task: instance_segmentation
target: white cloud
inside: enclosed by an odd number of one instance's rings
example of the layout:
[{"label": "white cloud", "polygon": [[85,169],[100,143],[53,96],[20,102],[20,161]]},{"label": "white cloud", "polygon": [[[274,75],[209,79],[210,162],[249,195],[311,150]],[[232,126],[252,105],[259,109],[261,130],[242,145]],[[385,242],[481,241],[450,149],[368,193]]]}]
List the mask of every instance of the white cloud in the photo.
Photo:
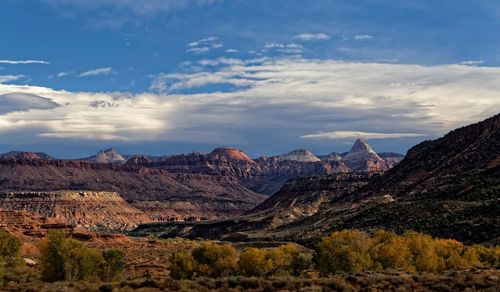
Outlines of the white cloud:
[{"label": "white cloud", "polygon": [[478,66],[484,63],[483,61],[475,60],[470,60],[466,61],[460,62],[461,65],[476,66]]},{"label": "white cloud", "polygon": [[269,49],[274,50],[281,53],[290,54],[299,54],[303,52],[305,47],[300,44],[292,43],[288,44],[276,43],[268,43],[265,45],[265,49]]},{"label": "white cloud", "polygon": [[211,50],[210,49],[209,47],[192,47],[194,48],[190,48],[186,50],[186,52],[190,52],[196,54],[202,54],[207,53]]},{"label": "white cloud", "polygon": [[[421,135],[437,136],[457,127],[477,121],[497,113],[500,106],[500,68],[456,65],[425,66],[406,64],[361,63],[303,59],[262,59],[258,61],[221,58],[203,61],[205,71],[180,74],[161,74],[154,76],[151,87],[161,93],[147,94],[71,92],[27,85],[0,84],[0,95],[14,93],[32,94],[49,99],[61,106],[55,108],[33,109],[0,114],[0,139],[27,137],[35,142],[41,138],[141,141],[145,140],[223,144],[260,145],[262,149],[276,145],[296,145],[304,140],[299,136],[334,137],[354,135],[353,130],[362,131],[365,138],[382,138],[405,137],[418,140]],[[214,90],[219,84],[230,84],[230,90]],[[195,89],[196,94],[179,94],[182,89]],[[307,139],[308,143],[315,143],[315,139]]]},{"label": "white cloud", "polygon": [[0,84],[3,83],[14,81],[16,81],[24,77],[24,75],[0,75]]},{"label": "white cloud", "polygon": [[219,41],[219,38],[214,36],[210,36],[210,37],[205,38],[195,41],[192,42],[187,45],[187,49],[186,52],[190,52],[196,54],[202,54],[207,53],[213,49],[219,49],[224,47],[223,43]]},{"label": "white cloud", "polygon": [[427,136],[426,134],[410,133],[377,133],[354,131],[334,131],[330,132],[322,132],[311,134],[304,135],[299,138],[312,139],[344,139],[355,138],[376,139],[383,139],[406,138],[411,138]]},{"label": "white cloud", "polygon": [[60,78],[63,77],[69,76],[75,74],[75,71],[64,71],[57,73],[55,76]]},{"label": "white cloud", "polygon": [[113,71],[111,67],[105,67],[103,68],[98,68],[90,70],[83,72],[78,75],[80,77],[85,77],[103,75],[108,75],[112,73],[113,73]]},{"label": "white cloud", "polygon": [[235,49],[226,49],[225,52],[228,53],[236,53],[239,51]]},{"label": "white cloud", "polygon": [[300,41],[315,41],[326,40],[330,39],[330,36],[324,33],[320,33],[314,34],[304,33],[306,34],[300,34],[295,36],[294,39]]},{"label": "white cloud", "polygon": [[49,64],[51,63],[47,61],[37,60],[0,60],[0,64]]},{"label": "white cloud", "polygon": [[373,36],[364,34],[365,35],[355,35],[353,38],[356,40],[367,40],[375,38]]}]

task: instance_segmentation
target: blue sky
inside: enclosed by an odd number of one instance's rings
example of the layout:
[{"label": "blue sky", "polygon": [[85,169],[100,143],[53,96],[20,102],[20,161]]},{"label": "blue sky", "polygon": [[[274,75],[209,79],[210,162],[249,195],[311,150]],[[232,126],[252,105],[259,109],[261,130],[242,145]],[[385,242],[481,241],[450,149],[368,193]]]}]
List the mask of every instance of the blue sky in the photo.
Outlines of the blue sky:
[{"label": "blue sky", "polygon": [[344,152],[356,137],[367,137],[376,150],[405,152],[409,147],[420,141],[437,137],[456,127],[482,119],[498,112],[500,101],[500,42],[500,3],[496,1],[400,1],[378,0],[352,1],[315,0],[302,1],[178,0],[5,0],[0,2],[0,152],[16,149],[43,151],[61,157],[80,157],[113,145],[125,153],[173,154],[195,150],[206,151],[221,145],[238,146],[253,156],[278,154],[297,148],[307,148],[317,153]]}]

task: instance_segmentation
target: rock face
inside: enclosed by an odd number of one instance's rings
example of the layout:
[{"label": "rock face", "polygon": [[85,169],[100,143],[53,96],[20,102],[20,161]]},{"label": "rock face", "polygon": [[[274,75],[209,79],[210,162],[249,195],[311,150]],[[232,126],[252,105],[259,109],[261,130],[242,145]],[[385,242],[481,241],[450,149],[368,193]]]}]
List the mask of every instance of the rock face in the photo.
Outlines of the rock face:
[{"label": "rock face", "polygon": [[317,157],[311,152],[307,150],[303,149],[299,149],[291,152],[290,153],[279,156],[280,158],[284,160],[288,160],[300,162],[317,162],[322,160]]},{"label": "rock face", "polygon": [[7,192],[23,192],[27,191],[46,192],[61,190],[84,190],[96,192],[115,192],[132,205],[146,213],[155,220],[166,220],[170,218],[204,217],[213,219],[237,215],[252,208],[265,199],[265,196],[254,193],[243,186],[235,179],[230,177],[183,173],[172,174],[160,169],[111,164],[100,164],[81,161],[39,160],[29,161],[12,159],[0,160],[0,191]]},{"label": "rock face", "polygon": [[[361,177],[345,176],[350,182],[346,184],[336,175],[302,178],[291,181],[279,192],[243,217],[211,223],[155,226],[142,225],[137,229],[139,233],[160,232],[167,236],[177,235],[202,237],[214,239],[263,240],[295,240],[306,244],[335,230],[354,228],[369,230],[383,228],[400,232],[414,230],[431,234],[436,237],[454,238],[467,243],[477,243],[500,244],[500,224],[498,217],[500,210],[500,114],[482,122],[452,131],[439,140],[422,142],[411,149],[401,163],[382,175],[376,175],[367,180]],[[361,144],[350,152],[370,153],[369,148]]]},{"label": "rock face", "polygon": [[150,217],[143,212],[131,206],[121,198],[119,194],[111,192],[94,192],[82,191],[78,192],[66,191],[61,191],[57,192],[20,192],[0,193],[0,208],[7,210],[27,211],[37,216],[45,218],[53,218],[61,222],[72,225],[79,226],[91,229],[116,230],[128,230],[134,228],[138,224],[152,221]]}]

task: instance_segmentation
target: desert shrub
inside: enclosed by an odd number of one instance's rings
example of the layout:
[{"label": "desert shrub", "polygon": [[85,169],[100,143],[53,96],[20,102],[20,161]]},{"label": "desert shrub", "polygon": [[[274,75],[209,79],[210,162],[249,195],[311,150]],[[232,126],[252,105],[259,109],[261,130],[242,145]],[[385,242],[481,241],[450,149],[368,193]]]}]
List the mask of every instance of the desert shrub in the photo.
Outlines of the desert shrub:
[{"label": "desert shrub", "polygon": [[474,252],[481,266],[495,266],[500,264],[500,247],[487,247],[479,245],[475,245],[468,247],[469,252]]},{"label": "desert shrub", "polygon": [[65,279],[64,266],[64,260],[62,250],[62,246],[67,236],[61,231],[50,230],[47,235],[46,238],[41,241],[39,245],[40,257],[40,263],[42,278],[47,281],[56,281]]},{"label": "desert shrub", "polygon": [[269,258],[268,254],[265,250],[254,248],[246,248],[240,255],[238,263],[238,269],[241,274],[245,276],[265,276],[270,272],[273,267],[273,261]]},{"label": "desert shrub", "polygon": [[122,274],[125,267],[124,255],[122,251],[117,249],[104,250],[102,254],[104,260],[103,264],[102,269],[101,279],[108,281],[116,280],[121,277]]},{"label": "desert shrub", "polygon": [[61,246],[61,252],[63,261],[64,275],[64,280],[70,281],[97,279],[102,275],[100,269],[104,262],[101,251],[83,246],[83,244],[76,240],[67,238],[63,242]]},{"label": "desert shrub", "polygon": [[378,230],[373,234],[369,243],[370,247],[369,253],[373,263],[373,268],[376,270],[391,268],[396,268],[408,269],[411,263],[411,253],[404,239],[396,234],[395,233],[382,230]]},{"label": "desert shrub", "polygon": [[356,230],[342,230],[331,234],[330,236],[322,238],[317,248],[315,260],[318,270],[323,273],[350,272],[359,272],[370,267],[371,265],[371,259],[369,255],[369,248],[368,241],[369,237],[367,233]]},{"label": "desert shrub", "polygon": [[51,282],[64,280],[71,281],[98,279],[106,280],[116,278],[121,272],[123,268],[123,256],[120,251],[113,250],[102,252],[96,249],[87,247],[77,240],[67,237],[63,231],[50,230],[46,238],[41,241],[39,245],[40,257],[40,266],[43,280]]},{"label": "desert shrub", "polygon": [[237,268],[237,263],[238,257],[236,249],[231,244],[223,244],[207,243],[198,247],[193,250],[192,255],[197,264],[196,267],[196,271],[197,275],[212,277],[219,277],[232,274]]},{"label": "desert shrub", "polygon": [[195,275],[196,269],[196,263],[191,253],[183,251],[178,251],[180,252],[173,253],[170,259],[170,274],[172,278],[177,279],[191,279]]},{"label": "desert shrub", "polygon": [[17,257],[19,253],[20,248],[23,242],[9,233],[3,230],[0,230],[0,257],[4,258],[5,259]]},{"label": "desert shrub", "polygon": [[0,279],[4,280],[3,279],[6,270],[13,270],[18,263],[19,257],[18,257],[21,245],[22,245],[22,241],[12,235],[4,230],[0,230]]}]

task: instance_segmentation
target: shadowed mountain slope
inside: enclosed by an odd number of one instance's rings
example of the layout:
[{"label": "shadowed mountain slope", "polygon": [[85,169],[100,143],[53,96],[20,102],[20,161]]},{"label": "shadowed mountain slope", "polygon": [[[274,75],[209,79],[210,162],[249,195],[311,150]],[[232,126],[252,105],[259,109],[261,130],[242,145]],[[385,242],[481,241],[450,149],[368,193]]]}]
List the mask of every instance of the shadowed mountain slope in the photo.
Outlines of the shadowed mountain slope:
[{"label": "shadowed mountain slope", "polygon": [[424,142],[412,148],[401,163],[383,175],[375,175],[368,180],[362,176],[348,175],[341,177],[337,175],[311,177],[291,180],[274,196],[240,218],[209,223],[162,226],[140,226],[136,231],[142,234],[163,232],[166,237],[176,235],[244,240],[264,240],[268,239],[291,240],[307,243],[333,231],[346,228],[357,228],[368,230],[383,228],[398,231],[415,230],[431,234],[438,237],[451,237],[470,243],[485,243],[498,244],[500,236],[500,150],[500,114],[481,122],[455,130],[437,140]]}]

